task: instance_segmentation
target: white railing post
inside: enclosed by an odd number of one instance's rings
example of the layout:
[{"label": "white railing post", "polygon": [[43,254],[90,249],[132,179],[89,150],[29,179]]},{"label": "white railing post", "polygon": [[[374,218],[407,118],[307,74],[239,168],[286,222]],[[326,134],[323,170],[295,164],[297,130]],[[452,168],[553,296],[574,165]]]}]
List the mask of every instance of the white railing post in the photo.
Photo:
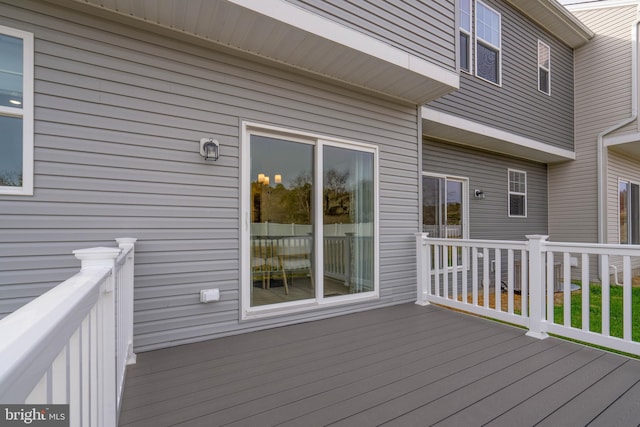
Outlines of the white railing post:
[{"label": "white railing post", "polygon": [[544,316],[545,312],[545,283],[543,269],[543,264],[544,257],[543,250],[548,236],[544,235],[527,235],[529,256],[529,295],[530,299],[529,326],[529,330],[526,335],[543,340],[549,336],[543,329]]},{"label": "white railing post", "polygon": [[99,296],[97,304],[98,316],[98,331],[96,361],[98,378],[91,379],[98,383],[97,399],[91,399],[97,402],[96,408],[98,415],[98,423],[102,426],[116,426],[117,422],[116,369],[116,329],[114,287],[114,277],[113,272],[115,265],[115,260],[120,253],[122,249],[98,247],[73,251],[74,255],[81,261],[81,271],[96,268],[111,268],[111,276],[107,278]]},{"label": "white railing post", "polygon": [[120,330],[125,330],[127,351],[126,361],[127,365],[136,364],[136,355],[133,351],[133,314],[134,308],[133,304],[134,296],[134,248],[137,238],[117,238],[116,241],[121,249],[125,252],[130,251],[125,266],[126,270],[123,275],[124,282],[122,288],[127,293],[121,296],[121,300],[124,305],[122,312],[124,316],[117,320],[126,322]]},{"label": "white railing post", "polygon": [[431,284],[430,283],[431,276],[430,269],[430,246],[428,243],[428,233],[417,233],[416,236],[417,284],[417,297],[416,304],[423,306],[429,305],[428,296]]}]

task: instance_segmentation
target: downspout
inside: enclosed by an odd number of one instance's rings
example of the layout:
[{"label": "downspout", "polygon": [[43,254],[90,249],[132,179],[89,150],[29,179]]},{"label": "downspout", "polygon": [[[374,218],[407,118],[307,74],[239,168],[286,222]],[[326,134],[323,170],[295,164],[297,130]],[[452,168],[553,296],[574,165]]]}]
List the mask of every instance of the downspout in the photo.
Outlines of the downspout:
[{"label": "downspout", "polygon": [[640,19],[636,19],[633,24],[632,29],[632,83],[631,87],[632,97],[632,103],[631,116],[610,127],[598,134],[597,141],[597,170],[598,224],[598,243],[605,243],[606,229],[605,219],[607,212],[606,194],[607,178],[607,166],[608,158],[604,142],[604,138],[609,134],[635,121],[638,117],[638,27],[640,24]]}]

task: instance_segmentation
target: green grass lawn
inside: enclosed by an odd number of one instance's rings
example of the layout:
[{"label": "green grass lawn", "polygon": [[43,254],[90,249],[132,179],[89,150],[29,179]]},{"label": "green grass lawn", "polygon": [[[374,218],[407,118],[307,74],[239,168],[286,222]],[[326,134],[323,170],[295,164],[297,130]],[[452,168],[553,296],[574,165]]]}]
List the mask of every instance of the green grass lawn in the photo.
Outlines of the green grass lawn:
[{"label": "green grass lawn", "polygon": [[[610,288],[610,335],[616,337],[622,338],[623,334],[623,291],[622,287],[612,285]],[[600,333],[602,328],[601,318],[602,314],[601,304],[602,298],[601,286],[592,284],[589,289],[590,293],[589,304],[590,302],[590,331]],[[640,288],[632,288],[632,340],[640,343]],[[579,292],[573,292],[571,296],[571,326],[577,328],[581,328],[582,322],[582,294],[583,290]],[[554,310],[554,322],[558,324],[563,324],[563,311],[564,303],[556,303]]]}]

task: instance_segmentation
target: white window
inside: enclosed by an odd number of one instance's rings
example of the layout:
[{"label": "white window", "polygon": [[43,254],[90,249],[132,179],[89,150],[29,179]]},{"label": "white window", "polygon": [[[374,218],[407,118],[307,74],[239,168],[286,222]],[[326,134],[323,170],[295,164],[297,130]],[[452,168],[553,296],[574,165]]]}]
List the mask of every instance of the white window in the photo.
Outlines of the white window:
[{"label": "white window", "polygon": [[359,143],[267,126],[244,123],[243,128],[242,201],[243,223],[242,280],[243,284],[242,303],[244,319],[313,308],[317,306],[378,297],[377,262],[377,227],[378,215],[377,188],[378,148],[374,145]]},{"label": "white window", "polygon": [[550,96],[551,68],[551,54],[550,47],[539,39],[538,44],[538,90]]},{"label": "white window", "polygon": [[422,174],[422,198],[423,232],[428,232],[430,237],[443,238],[468,238],[468,208],[468,180],[465,178],[442,175]]},{"label": "white window", "polygon": [[640,244],[640,187],[638,184],[623,180],[619,180],[619,238],[620,244]]},{"label": "white window", "polygon": [[459,61],[460,69],[467,72],[471,72],[471,47],[472,19],[471,0],[459,0],[459,17],[460,21],[459,34]]},{"label": "white window", "polygon": [[0,194],[33,195],[33,34],[0,26],[0,132],[2,139],[0,146]]},{"label": "white window", "polygon": [[508,169],[508,217],[527,217],[527,193],[526,172],[510,169]]},{"label": "white window", "polygon": [[498,85],[501,85],[501,15],[497,12],[479,0],[476,3],[476,40],[475,47],[476,51],[475,58],[476,75],[481,78]]}]

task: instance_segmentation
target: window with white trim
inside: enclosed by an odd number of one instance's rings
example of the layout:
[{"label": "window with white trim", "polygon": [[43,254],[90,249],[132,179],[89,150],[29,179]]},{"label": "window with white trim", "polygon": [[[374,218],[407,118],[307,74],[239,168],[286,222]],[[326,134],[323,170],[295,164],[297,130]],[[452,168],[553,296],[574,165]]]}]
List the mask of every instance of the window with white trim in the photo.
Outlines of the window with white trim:
[{"label": "window with white trim", "polygon": [[640,185],[624,180],[619,180],[619,240],[620,244],[640,244]]},{"label": "window with white trim", "polygon": [[485,4],[481,0],[476,0],[476,38],[475,43],[476,53],[475,58],[476,76],[493,83],[501,85],[501,15],[496,11]]},{"label": "window with white trim", "polygon": [[551,54],[550,47],[542,41],[538,40],[538,90],[550,96],[551,64]]},{"label": "window with white trim", "polygon": [[460,21],[459,32],[459,61],[460,69],[467,72],[471,72],[471,47],[472,19],[471,0],[459,0],[459,17]]},{"label": "window with white trim", "polygon": [[33,34],[0,26],[0,94],[0,133],[2,137],[0,144],[0,194],[33,195]]},{"label": "window with white trim", "polygon": [[512,169],[508,169],[508,217],[527,217],[527,191],[526,172]]}]

